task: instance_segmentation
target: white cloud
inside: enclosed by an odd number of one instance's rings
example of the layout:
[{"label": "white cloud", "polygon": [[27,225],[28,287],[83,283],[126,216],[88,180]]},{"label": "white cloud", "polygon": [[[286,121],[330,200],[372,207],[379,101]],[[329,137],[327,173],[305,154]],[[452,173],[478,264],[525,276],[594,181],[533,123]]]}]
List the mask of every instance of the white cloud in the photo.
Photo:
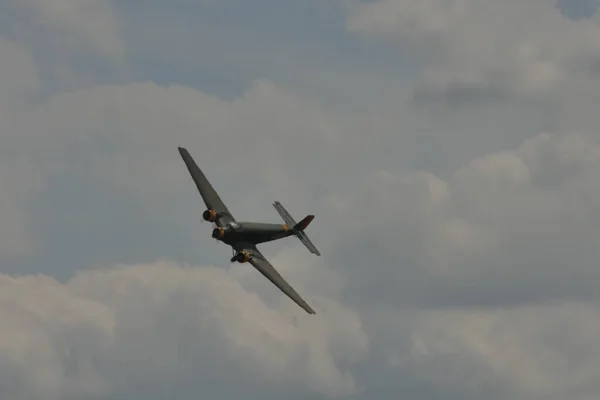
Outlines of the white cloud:
[{"label": "white cloud", "polygon": [[573,21],[561,15],[554,2],[542,0],[512,1],[433,0],[427,1],[405,0],[384,0],[373,2],[353,2],[349,4],[348,30],[371,36],[387,38],[408,45],[426,64],[415,92],[416,99],[427,103],[442,100],[450,104],[464,101],[475,104],[485,100],[529,99],[544,102],[575,74],[584,74],[600,53],[600,26],[598,17],[587,20]]},{"label": "white cloud", "polygon": [[[82,2],[75,0],[11,0],[10,5],[13,9],[25,12],[27,17],[31,18],[29,26],[40,27],[44,31],[52,35],[51,43],[59,48],[84,52],[95,52],[114,61],[123,62],[125,55],[125,49],[121,34],[120,22],[112,1],[108,0],[89,2]],[[40,39],[38,35],[28,36],[33,39]]]},{"label": "white cloud", "polygon": [[[1,180],[4,188],[0,210],[3,257],[24,253],[33,240],[28,230],[29,216],[24,210],[39,189],[43,189],[48,178],[66,169],[78,171],[78,175],[90,181],[97,179],[128,191],[142,201],[151,218],[172,221],[175,212],[181,220],[181,210],[171,208],[173,193],[187,193],[188,213],[201,209],[199,197],[176,150],[177,146],[187,147],[228,199],[228,204],[243,218],[255,209],[271,216],[270,200],[279,199],[292,209],[304,209],[302,180],[307,172],[315,174],[321,171],[321,166],[307,162],[312,157],[326,158],[333,148],[342,141],[341,132],[335,120],[328,112],[299,100],[267,81],[258,81],[241,97],[229,102],[184,86],[162,87],[149,82],[124,85],[91,86],[38,99],[39,79],[33,59],[25,46],[2,38],[0,51],[8,66],[0,72],[1,103],[3,151]],[[238,193],[240,187],[250,197],[242,199],[227,193]],[[255,190],[256,185],[267,186],[262,192]],[[293,174],[300,170],[303,177]],[[165,191],[170,186],[174,192]],[[257,192],[259,197],[251,200]]]},{"label": "white cloud", "polygon": [[[253,270],[231,275],[214,268],[189,269],[163,264],[127,267],[109,271],[82,272],[64,285],[47,277],[9,277],[5,275],[0,315],[10,328],[0,331],[4,345],[0,354],[0,368],[15,379],[2,380],[3,393],[11,400],[30,398],[80,398],[146,394],[146,399],[171,386],[180,388],[182,395],[194,395],[214,380],[217,392],[290,393],[313,394],[331,397],[350,395],[359,389],[349,369],[366,355],[368,343],[357,314],[336,302],[331,290],[340,285],[326,269],[303,276],[301,259],[297,257],[296,268],[287,266],[288,256],[272,257],[279,270],[320,313],[310,321],[302,321],[307,317]],[[303,164],[306,160],[302,153],[316,153],[310,144],[322,142],[321,153],[339,141],[335,125],[328,127],[327,113],[303,104],[268,82],[258,82],[244,97],[228,102],[186,87],[161,87],[148,82],[123,86],[97,86],[51,96],[40,102],[10,103],[17,111],[5,123],[4,137],[13,156],[7,157],[3,193],[16,200],[1,203],[6,216],[2,234],[13,241],[4,241],[1,256],[6,257],[18,249],[19,229],[25,229],[25,222],[8,220],[23,215],[35,189],[47,182],[49,176],[74,167],[86,180],[100,179],[137,196],[156,219],[168,219],[174,192],[188,189],[189,208],[183,215],[202,209],[201,201],[175,149],[179,144],[189,148],[201,165],[216,166],[210,179],[217,183],[219,174],[251,180],[245,189],[255,191],[255,185],[271,185],[273,193],[286,192],[290,209],[302,202],[301,188],[280,169],[281,174],[268,174],[265,180],[247,165],[267,172],[283,160]],[[259,296],[240,287],[235,276],[280,306],[279,310],[267,308]],[[255,206],[230,195],[232,207],[242,212]],[[284,145],[288,139],[293,146],[295,157],[286,157]],[[108,144],[109,152],[98,151],[98,145]],[[302,139],[298,132],[311,136],[309,143]],[[265,114],[276,118],[265,125]],[[200,218],[187,220],[191,224],[200,224]]]},{"label": "white cloud", "polygon": [[[9,400],[43,397],[47,399],[84,398],[109,398],[125,393],[158,393],[167,388],[182,385],[183,389],[172,393],[179,398],[195,398],[200,390],[211,398],[229,387],[268,395],[291,390],[299,395],[317,394],[329,397],[348,396],[358,389],[348,369],[367,354],[368,342],[356,313],[332,300],[322,301],[319,314],[313,317],[282,303],[280,309],[267,307],[256,294],[246,291],[234,277],[223,270],[210,267],[181,267],[168,262],[158,262],[151,265],[121,266],[111,269],[82,272],[64,284],[42,275],[11,278],[0,274],[0,314],[3,324],[0,334],[0,365],[3,397]],[[216,384],[216,394],[207,389],[211,380]]]},{"label": "white cloud", "polygon": [[0,13],[5,15],[3,22],[3,33],[10,33],[10,37],[20,43],[26,44],[35,55],[40,73],[43,77],[43,89],[47,91],[70,89],[106,80],[108,74],[118,75],[123,79],[130,73],[127,56],[126,44],[123,35],[122,21],[112,0],[88,1],[66,0],[9,0],[0,6]]},{"label": "white cloud", "polygon": [[596,261],[600,239],[600,212],[595,199],[600,198],[600,144],[591,136],[579,133],[561,135],[541,133],[513,151],[493,154],[473,160],[445,181],[429,173],[408,172],[398,176],[389,172],[376,174],[357,185],[357,189],[338,193],[331,198],[331,203],[343,198],[347,206],[335,215],[341,229],[352,233],[339,239],[337,249],[343,255],[339,268],[351,274],[346,294],[360,295],[361,304],[372,302],[396,305],[489,306],[549,301],[598,299],[596,288],[600,282]]},{"label": "white cloud", "polygon": [[[173,194],[178,192],[189,201],[190,207],[186,213],[201,210],[200,199],[177,152],[177,146],[185,146],[204,169],[236,216],[243,219],[257,212],[272,218],[276,216],[269,202],[279,200],[292,209],[308,211],[304,203],[306,184],[327,172],[322,168],[345,137],[333,115],[289,94],[267,81],[258,81],[241,97],[229,102],[184,86],[163,87],[152,83],[138,83],[120,86],[115,85],[95,86],[56,95],[40,104],[27,109],[27,118],[16,129],[31,132],[28,139],[18,142],[27,148],[30,139],[36,138],[36,149],[27,149],[44,155],[41,161],[58,160],[64,165],[78,165],[80,175],[92,179],[99,179],[126,190],[140,199],[155,218],[173,218],[168,209],[181,215],[180,210],[172,209]],[[105,147],[106,151],[97,151],[98,147]],[[239,195],[240,191],[247,195],[243,199]],[[164,191],[169,186],[174,192]],[[66,151],[72,147],[78,151]]]},{"label": "white cloud", "polygon": [[560,305],[538,305],[513,309],[424,311],[415,316],[397,313],[395,319],[410,320],[410,324],[393,323],[394,315],[388,315],[390,322],[382,324],[388,331],[388,345],[395,346],[399,350],[390,354],[391,364],[389,368],[395,371],[394,375],[400,380],[416,379],[436,389],[437,393],[445,393],[438,398],[541,399],[561,400],[567,398],[587,400],[597,396],[600,367],[598,360],[598,335],[600,310],[597,304],[581,303],[568,303]]}]

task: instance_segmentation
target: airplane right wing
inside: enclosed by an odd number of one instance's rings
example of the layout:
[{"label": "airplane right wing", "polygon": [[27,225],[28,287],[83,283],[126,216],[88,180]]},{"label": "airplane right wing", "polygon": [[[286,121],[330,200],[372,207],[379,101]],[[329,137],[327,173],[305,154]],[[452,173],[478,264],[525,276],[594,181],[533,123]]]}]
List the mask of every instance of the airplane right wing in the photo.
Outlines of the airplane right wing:
[{"label": "airplane right wing", "polygon": [[315,312],[302,298],[284,279],[271,264],[262,254],[255,245],[248,243],[239,243],[233,246],[236,251],[244,251],[250,254],[251,258],[248,262],[254,266],[258,271],[268,279],[299,306],[305,310],[308,314],[315,314]]},{"label": "airplane right wing", "polygon": [[178,147],[179,152],[206,205],[206,207],[213,210],[222,215],[217,219],[216,224],[221,227],[225,226],[226,224],[235,220],[221,199],[204,174],[197,165],[189,153],[185,148]]}]

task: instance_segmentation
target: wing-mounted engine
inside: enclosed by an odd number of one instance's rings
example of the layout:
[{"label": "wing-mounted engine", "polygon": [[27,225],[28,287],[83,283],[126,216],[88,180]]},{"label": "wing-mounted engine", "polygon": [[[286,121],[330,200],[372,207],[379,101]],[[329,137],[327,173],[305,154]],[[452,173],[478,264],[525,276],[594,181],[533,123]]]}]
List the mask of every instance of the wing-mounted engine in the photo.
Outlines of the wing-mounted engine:
[{"label": "wing-mounted engine", "polygon": [[226,236],[238,231],[239,231],[240,226],[234,221],[233,221],[229,223],[224,227],[216,227],[213,229],[212,236],[213,238],[221,240],[225,238]]},{"label": "wing-mounted engine", "polygon": [[249,252],[245,251],[247,250],[243,250],[238,252],[232,257],[231,262],[235,262],[236,261],[239,263],[245,263],[249,261],[252,257]]},{"label": "wing-mounted engine", "polygon": [[205,221],[211,222],[215,222],[220,216],[220,214],[216,212],[217,211],[210,209],[208,209],[203,212],[202,216]]},{"label": "wing-mounted engine", "polygon": [[220,227],[215,227],[217,228],[214,228],[212,233],[212,237],[216,239],[222,239],[225,237],[226,231],[226,230]]}]

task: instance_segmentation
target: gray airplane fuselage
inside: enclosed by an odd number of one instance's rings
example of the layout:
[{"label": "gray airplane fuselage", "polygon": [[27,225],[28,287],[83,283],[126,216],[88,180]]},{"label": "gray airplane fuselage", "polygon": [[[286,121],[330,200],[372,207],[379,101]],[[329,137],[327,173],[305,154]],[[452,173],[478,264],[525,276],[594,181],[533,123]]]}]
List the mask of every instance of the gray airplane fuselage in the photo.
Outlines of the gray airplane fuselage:
[{"label": "gray airplane fuselage", "polygon": [[233,245],[238,242],[246,242],[255,244],[263,243],[287,237],[293,235],[292,230],[285,224],[250,222],[236,222],[228,223],[224,228],[218,227],[213,229],[212,237],[229,245]]}]

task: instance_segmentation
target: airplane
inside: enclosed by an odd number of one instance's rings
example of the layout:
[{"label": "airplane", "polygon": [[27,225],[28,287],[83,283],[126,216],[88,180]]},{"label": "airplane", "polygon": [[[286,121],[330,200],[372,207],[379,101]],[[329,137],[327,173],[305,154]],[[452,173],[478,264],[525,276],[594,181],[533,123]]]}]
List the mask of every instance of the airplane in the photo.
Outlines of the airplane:
[{"label": "airplane", "polygon": [[314,218],[314,215],[308,215],[299,222],[295,221],[279,201],[275,201],[273,205],[285,223],[283,224],[251,222],[238,222],[232,215],[206,177],[185,148],[178,147],[179,152],[202,197],[207,208],[202,215],[203,219],[216,225],[213,230],[212,237],[232,247],[233,256],[229,262],[250,263],[285,294],[308,313],[313,315],[316,313],[284,279],[258,249],[255,245],[288,237],[293,235],[297,237],[311,253],[320,256],[320,252],[310,240],[304,231]]}]

